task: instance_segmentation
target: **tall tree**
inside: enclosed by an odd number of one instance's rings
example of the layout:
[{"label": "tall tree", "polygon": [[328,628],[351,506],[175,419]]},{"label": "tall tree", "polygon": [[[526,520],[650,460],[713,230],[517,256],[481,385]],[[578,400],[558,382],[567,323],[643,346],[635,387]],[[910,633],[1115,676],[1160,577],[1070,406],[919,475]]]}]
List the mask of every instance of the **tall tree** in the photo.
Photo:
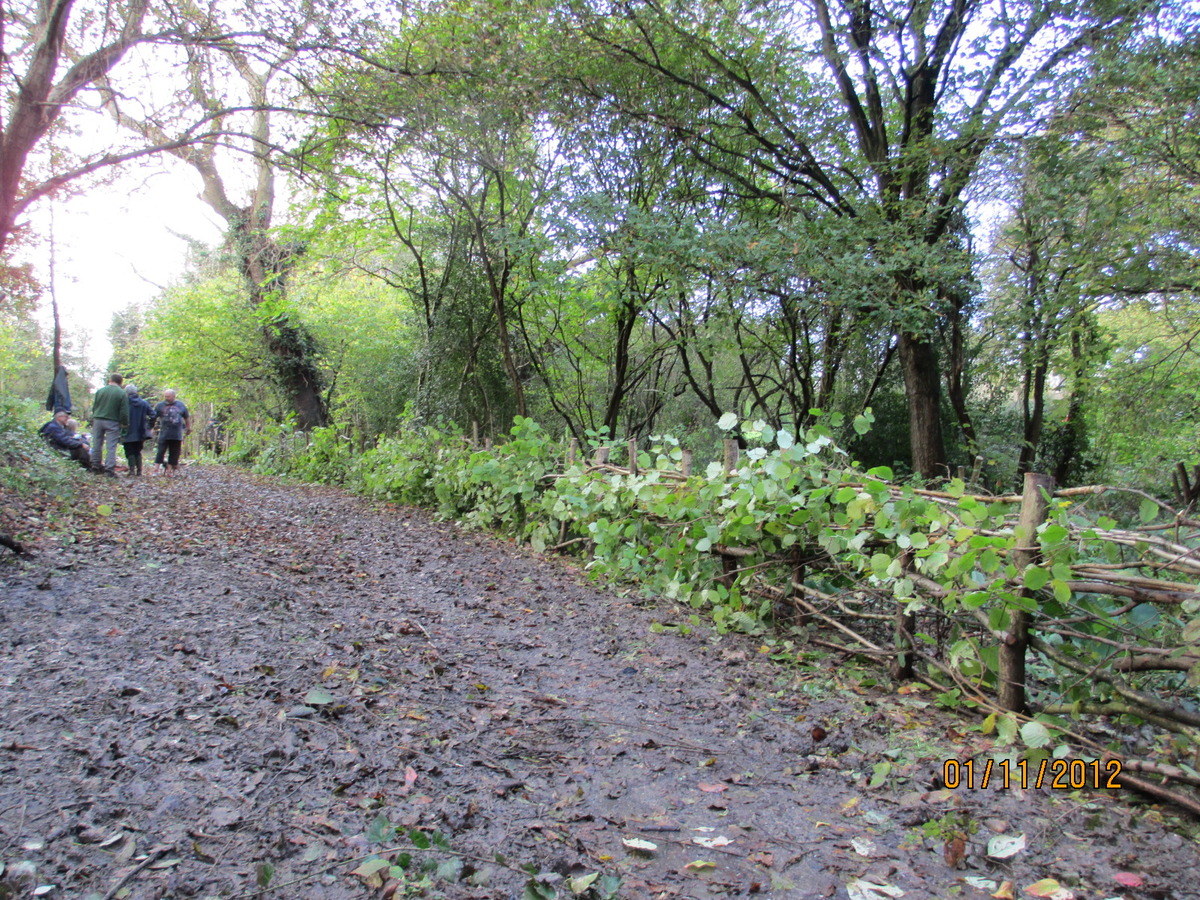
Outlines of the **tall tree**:
[{"label": "tall tree", "polygon": [[65,165],[47,165],[30,175],[31,154],[50,137],[70,106],[87,90],[111,72],[135,44],[165,38],[163,33],[148,33],[144,27],[151,0],[131,0],[125,3],[84,3],[77,0],[28,0],[2,5],[0,35],[0,84],[4,98],[4,115],[0,130],[0,254],[6,249],[20,219],[32,204],[85,174],[128,158],[128,154],[110,155],[102,152],[91,157],[69,159]]},{"label": "tall tree", "polygon": [[1018,483],[1046,457],[1041,452],[1052,394],[1061,397],[1063,437],[1054,462],[1056,479],[1065,484],[1083,447],[1083,407],[1092,371],[1101,360],[1097,353],[1096,307],[1105,299],[1093,291],[1108,244],[1118,237],[1121,203],[1118,182],[1110,164],[1056,136],[1029,142],[1020,155],[1021,172],[1015,179],[1015,206],[997,244],[992,296],[986,328],[1012,358],[1018,376],[1022,435],[1015,469]]},{"label": "tall tree", "polygon": [[385,162],[386,166],[378,183],[401,203],[411,184],[428,212],[435,210],[451,227],[451,232],[470,241],[468,252],[491,301],[491,333],[506,376],[516,414],[528,415],[527,382],[531,376],[518,331],[518,307],[527,299],[537,262],[539,238],[535,225],[556,169],[535,133],[539,108],[536,77],[521,71],[515,60],[525,58],[522,40],[527,28],[522,11],[487,3],[435,6],[390,36],[372,58],[332,79],[327,101],[332,127],[316,137],[305,161],[317,165],[325,153],[341,160]]},{"label": "tall tree", "polygon": [[947,473],[940,406],[941,365],[934,335],[955,301],[951,286],[962,279],[962,257],[946,244],[985,154],[1003,136],[1020,132],[1062,89],[1080,55],[1143,9],[1140,5],[1025,0],[1004,4],[981,0],[919,0],[915,2],[852,0],[788,2],[670,7],[655,0],[625,0],[614,5],[618,17],[578,12],[582,28],[616,57],[640,64],[654,89],[609,99],[629,114],[655,121],[715,171],[730,177],[739,192],[776,201],[781,215],[832,216],[853,219],[870,241],[870,255],[887,278],[875,284],[877,300],[891,312],[907,394],[913,465],[925,477]]},{"label": "tall tree", "polygon": [[[206,40],[205,46],[185,46],[180,63],[188,77],[183,96],[158,109],[118,90],[111,82],[102,79],[106,108],[121,126],[141,136],[149,145],[162,148],[192,168],[203,181],[202,200],[226,222],[230,253],[246,287],[249,306],[258,318],[276,381],[302,429],[326,425],[328,418],[323,376],[314,340],[287,301],[289,271],[299,247],[279,241],[273,229],[277,206],[278,158],[283,154],[273,137],[272,120],[290,115],[290,99],[276,100],[271,93],[300,55],[297,46],[320,19],[320,11],[306,3],[293,17],[282,22],[225,22],[218,6],[205,10],[190,8],[180,13]],[[184,140],[197,117],[207,122],[214,135],[206,140]],[[283,32],[265,38],[275,28]],[[244,34],[250,24],[258,29]],[[252,21],[254,10],[245,11]]]}]

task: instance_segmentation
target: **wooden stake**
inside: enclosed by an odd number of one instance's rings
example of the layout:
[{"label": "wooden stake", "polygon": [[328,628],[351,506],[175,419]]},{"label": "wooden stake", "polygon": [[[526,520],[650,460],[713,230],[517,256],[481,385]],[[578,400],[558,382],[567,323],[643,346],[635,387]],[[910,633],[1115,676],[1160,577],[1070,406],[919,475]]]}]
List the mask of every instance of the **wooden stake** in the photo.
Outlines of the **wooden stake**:
[{"label": "wooden stake", "polygon": [[[916,628],[916,614],[907,611],[907,600],[896,600],[896,611],[894,619],[894,643],[896,654],[892,666],[892,674],[895,679],[905,681],[913,679],[915,675],[914,665],[915,661],[913,634]],[[912,560],[912,550],[905,550],[900,557],[902,571],[907,572]]]},{"label": "wooden stake", "polygon": [[973,485],[978,485],[982,472],[984,461],[984,457],[978,454],[975,458],[969,483]]},{"label": "wooden stake", "polygon": [[737,468],[739,457],[739,448],[736,440],[732,439],[724,439],[724,469],[727,474],[733,473]]},{"label": "wooden stake", "polygon": [[[1009,628],[999,648],[999,703],[1004,709],[1020,713],[1026,711],[1026,656],[1029,640],[1030,613],[1013,608]],[[1036,473],[1026,473],[1019,521],[1016,531],[1018,545],[1014,548],[1013,561],[1020,573],[1040,560],[1040,550],[1037,543],[1037,528],[1045,519],[1051,494],[1055,483],[1053,477]],[[1033,597],[1033,592],[1023,590],[1023,597]]]}]

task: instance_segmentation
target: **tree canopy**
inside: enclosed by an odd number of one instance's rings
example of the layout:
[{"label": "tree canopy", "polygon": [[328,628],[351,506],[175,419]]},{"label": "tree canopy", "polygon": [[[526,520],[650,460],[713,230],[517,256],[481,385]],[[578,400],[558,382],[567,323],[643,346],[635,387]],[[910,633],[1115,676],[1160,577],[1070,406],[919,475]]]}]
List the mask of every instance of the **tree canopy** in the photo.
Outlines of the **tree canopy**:
[{"label": "tree canopy", "polygon": [[[122,132],[120,149],[66,165],[55,149],[70,137],[41,131],[25,148],[54,185],[133,153],[166,152],[194,167],[229,236],[184,283],[167,293],[120,352],[151,379],[180,381],[236,418],[293,417],[303,429],[334,421],[373,437],[415,417],[503,435],[514,415],[530,416],[576,437],[710,434],[729,409],[781,426],[808,427],[816,411],[876,412],[871,434],[845,436],[864,458],[933,480],[982,459],[981,477],[997,488],[1036,468],[1070,481],[1109,465],[1167,480],[1175,459],[1133,459],[1114,445],[1108,415],[1124,386],[1147,379],[1173,433],[1161,453],[1185,454],[1196,411],[1172,405],[1163,386],[1190,369],[1196,282],[1196,15],[1151,3],[949,0],[674,4],[643,0],[599,4],[552,0],[520,5],[460,0],[416,5],[385,14],[316,3],[293,9],[258,3],[244,12],[164,3],[117,9],[98,63],[69,77]],[[138,95],[118,65],[147,35],[167,50],[161,85]],[[79,60],[89,31],[81,25],[59,59]],[[26,178],[12,209],[46,193]],[[17,91],[7,120],[13,135],[25,97]]]}]

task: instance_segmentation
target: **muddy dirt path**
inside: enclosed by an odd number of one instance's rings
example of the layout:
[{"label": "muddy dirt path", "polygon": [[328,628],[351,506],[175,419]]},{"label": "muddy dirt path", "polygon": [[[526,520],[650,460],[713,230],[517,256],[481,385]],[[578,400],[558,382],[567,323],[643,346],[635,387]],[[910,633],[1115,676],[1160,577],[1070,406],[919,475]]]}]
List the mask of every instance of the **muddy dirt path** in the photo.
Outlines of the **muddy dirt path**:
[{"label": "muddy dirt path", "polygon": [[[985,758],[989,740],[936,710],[929,693],[887,694],[861,685],[866,672],[845,661],[786,667],[769,661],[752,638],[672,630],[684,615],[669,605],[603,592],[565,563],[433,521],[420,511],[380,508],[333,489],[291,485],[226,469],[192,466],[181,477],[90,481],[81,503],[112,508],[98,527],[67,546],[43,543],[33,561],[0,564],[0,897],[309,898],[541,896],[859,898],[985,897],[1052,879],[1076,898],[1200,897],[1200,848],[1164,825],[1162,811],[1096,792],[1077,797],[1045,789],[939,790],[943,758]],[[1002,861],[986,854],[997,835],[1025,847]],[[525,866],[544,874],[531,889]]]}]

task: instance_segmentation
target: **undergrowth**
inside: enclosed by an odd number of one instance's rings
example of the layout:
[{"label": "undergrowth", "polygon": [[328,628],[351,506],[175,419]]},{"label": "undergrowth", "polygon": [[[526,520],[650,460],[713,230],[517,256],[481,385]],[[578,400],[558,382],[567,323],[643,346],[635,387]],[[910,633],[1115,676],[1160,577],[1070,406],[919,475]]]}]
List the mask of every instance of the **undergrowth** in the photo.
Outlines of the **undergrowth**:
[{"label": "undergrowth", "polygon": [[32,402],[0,397],[0,524],[0,532],[19,542],[34,540],[61,525],[72,516],[77,484],[83,473],[78,464],[52,452],[38,434],[38,428],[49,417]]}]

